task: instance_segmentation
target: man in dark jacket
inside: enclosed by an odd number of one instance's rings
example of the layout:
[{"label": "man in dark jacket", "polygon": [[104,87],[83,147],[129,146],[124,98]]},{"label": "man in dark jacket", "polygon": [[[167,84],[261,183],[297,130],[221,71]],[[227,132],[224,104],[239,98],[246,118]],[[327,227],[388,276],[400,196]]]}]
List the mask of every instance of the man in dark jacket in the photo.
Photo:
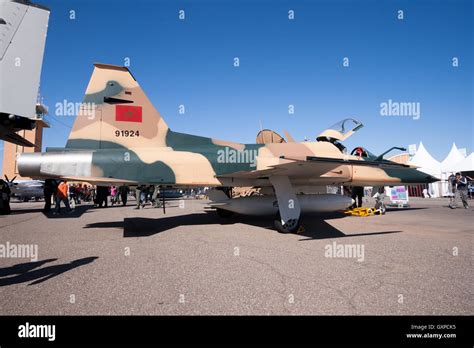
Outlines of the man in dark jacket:
[{"label": "man in dark jacket", "polygon": [[45,206],[44,207],[43,212],[47,213],[51,211],[51,202],[53,195],[56,191],[57,188],[57,184],[55,180],[51,179],[46,179],[44,185],[43,191],[44,191]]},{"label": "man in dark jacket", "polygon": [[11,190],[7,182],[2,179],[0,179],[0,195],[1,195],[0,199],[1,203],[0,212],[1,215],[6,215],[11,213],[10,204],[9,206]]},{"label": "man in dark jacket", "polygon": [[351,198],[354,199],[354,203],[352,207],[352,208],[361,207],[362,207],[362,202],[364,194],[364,187],[357,186],[353,186],[351,192],[352,190],[352,193]]},{"label": "man in dark jacket", "polygon": [[[456,198],[459,197],[461,200],[465,209],[468,209],[467,195],[468,185],[467,179],[466,177],[461,175],[461,173],[456,173],[455,179],[456,189]],[[457,204],[455,199],[453,206],[450,207],[454,209],[457,208]]]},{"label": "man in dark jacket", "polygon": [[118,188],[118,189],[122,203],[123,206],[126,206],[128,197],[129,189],[129,187],[125,185],[123,185]]}]

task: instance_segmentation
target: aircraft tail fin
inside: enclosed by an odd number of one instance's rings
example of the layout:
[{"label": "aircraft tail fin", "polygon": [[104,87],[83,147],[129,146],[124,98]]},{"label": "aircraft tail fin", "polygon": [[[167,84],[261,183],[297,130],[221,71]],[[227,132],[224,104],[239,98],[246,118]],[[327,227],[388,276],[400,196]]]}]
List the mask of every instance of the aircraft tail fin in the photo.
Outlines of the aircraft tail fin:
[{"label": "aircraft tail fin", "polygon": [[108,148],[129,148],[165,146],[168,127],[164,120],[147,97],[142,89],[127,67],[102,64],[94,64],[94,69],[86,91],[85,96],[69,137],[66,147],[71,148],[91,149]]}]

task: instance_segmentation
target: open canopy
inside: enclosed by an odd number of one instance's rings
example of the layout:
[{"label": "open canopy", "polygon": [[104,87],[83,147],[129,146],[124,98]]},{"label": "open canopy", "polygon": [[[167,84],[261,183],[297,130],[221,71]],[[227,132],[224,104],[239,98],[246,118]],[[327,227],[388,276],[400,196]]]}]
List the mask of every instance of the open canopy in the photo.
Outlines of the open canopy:
[{"label": "open canopy", "polygon": [[349,137],[358,130],[363,127],[362,123],[352,118],[348,118],[338,122],[325,130],[317,138],[317,140],[321,140],[321,138],[327,138],[332,140],[343,141]]}]

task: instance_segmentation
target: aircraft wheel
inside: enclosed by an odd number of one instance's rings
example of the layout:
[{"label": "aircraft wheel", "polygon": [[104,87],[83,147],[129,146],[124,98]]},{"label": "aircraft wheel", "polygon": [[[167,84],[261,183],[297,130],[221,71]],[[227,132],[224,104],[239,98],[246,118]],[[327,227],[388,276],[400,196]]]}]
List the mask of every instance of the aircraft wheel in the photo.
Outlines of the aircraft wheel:
[{"label": "aircraft wheel", "polygon": [[377,202],[375,205],[375,209],[380,209],[381,213],[381,214],[385,214],[386,212],[386,208],[385,204],[381,202]]},{"label": "aircraft wheel", "polygon": [[233,216],[234,214],[233,212],[226,210],[217,208],[216,211],[219,217],[222,218],[229,218]]},{"label": "aircraft wheel", "polygon": [[276,228],[278,232],[283,233],[295,233],[299,230],[300,224],[300,219],[295,219],[289,220],[286,224],[282,224],[280,214],[278,213],[274,221],[275,228]]}]

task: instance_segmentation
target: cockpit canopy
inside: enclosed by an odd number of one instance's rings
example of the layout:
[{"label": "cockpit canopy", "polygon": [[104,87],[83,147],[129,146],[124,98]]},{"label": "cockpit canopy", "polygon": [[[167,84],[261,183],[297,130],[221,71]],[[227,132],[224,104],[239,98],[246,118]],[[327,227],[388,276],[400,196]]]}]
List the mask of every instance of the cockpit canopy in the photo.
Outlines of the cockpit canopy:
[{"label": "cockpit canopy", "polygon": [[363,147],[358,146],[353,149],[350,154],[356,156],[373,160],[377,158],[378,157]]},{"label": "cockpit canopy", "polygon": [[265,129],[260,131],[257,135],[256,142],[257,144],[278,143],[286,143],[286,141],[284,138],[274,131],[267,129]]},{"label": "cockpit canopy", "polygon": [[356,120],[351,118],[347,118],[335,124],[324,131],[317,137],[317,141],[328,141],[332,142],[337,141],[344,141],[361,128],[364,127],[362,123]]}]

